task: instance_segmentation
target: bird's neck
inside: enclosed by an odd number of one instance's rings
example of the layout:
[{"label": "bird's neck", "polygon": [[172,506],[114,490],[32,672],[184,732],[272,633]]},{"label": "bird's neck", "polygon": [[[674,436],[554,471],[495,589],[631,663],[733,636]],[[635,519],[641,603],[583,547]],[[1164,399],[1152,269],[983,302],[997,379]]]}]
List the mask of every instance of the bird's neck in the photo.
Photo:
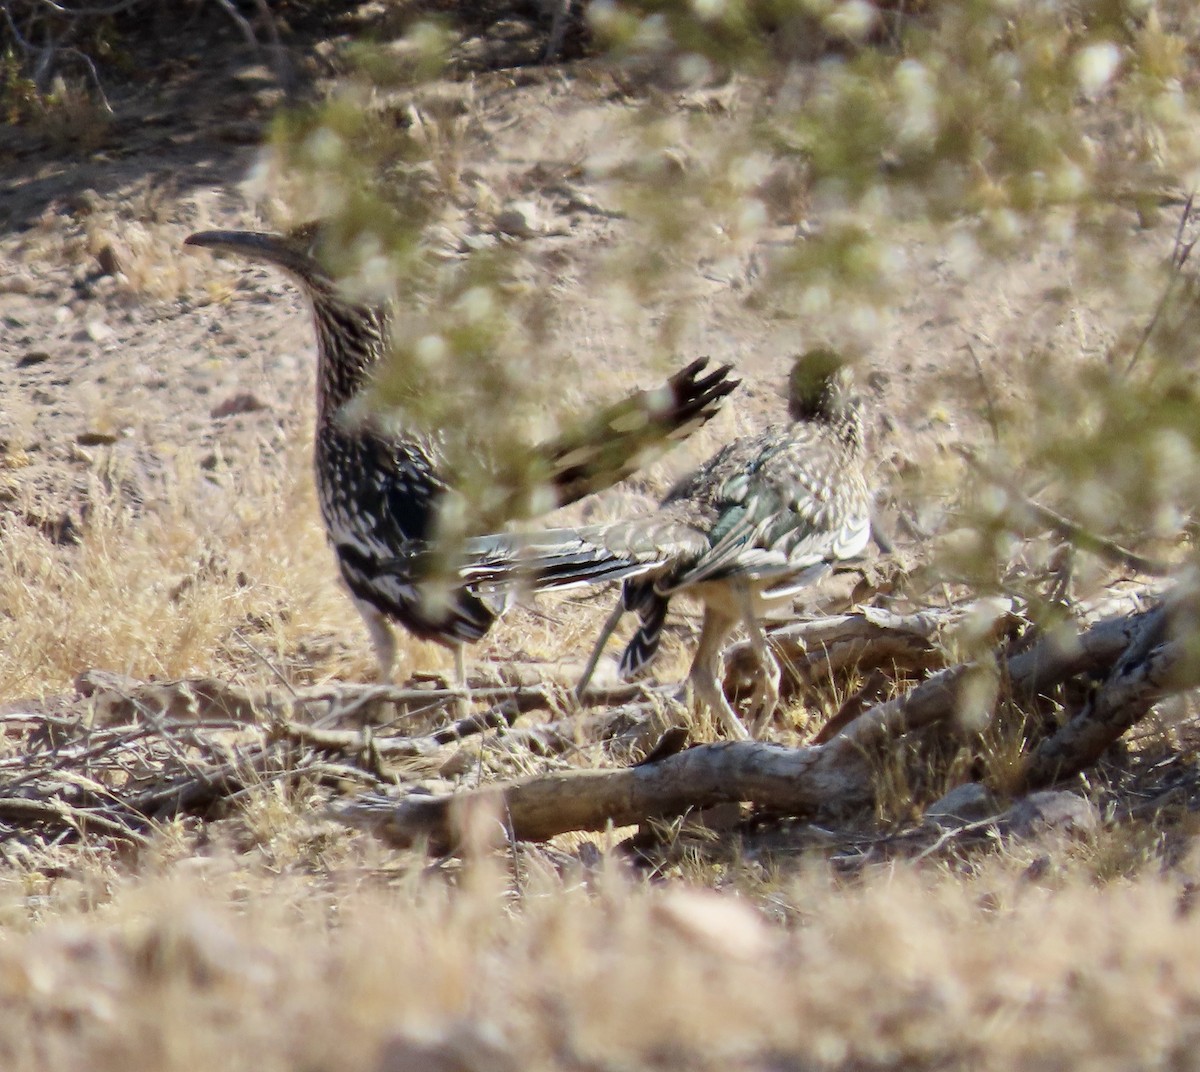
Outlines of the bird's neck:
[{"label": "bird's neck", "polygon": [[317,380],[317,406],[319,419],[331,419],[368,384],[383,353],[386,342],[385,317],[379,312],[364,306],[328,300],[312,303],[318,355]]},{"label": "bird's neck", "polygon": [[826,419],[834,433],[847,449],[853,452],[861,452],[865,444],[865,425],[861,402],[857,399],[843,397],[837,400],[830,414]]}]

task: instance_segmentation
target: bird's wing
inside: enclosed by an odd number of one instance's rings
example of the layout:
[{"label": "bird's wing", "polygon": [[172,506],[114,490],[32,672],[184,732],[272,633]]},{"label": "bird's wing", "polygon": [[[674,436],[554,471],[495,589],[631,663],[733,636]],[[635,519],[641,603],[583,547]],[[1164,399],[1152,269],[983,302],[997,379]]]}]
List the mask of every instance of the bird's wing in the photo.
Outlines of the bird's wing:
[{"label": "bird's wing", "polygon": [[672,589],[724,577],[751,575],[760,579],[792,577],[820,563],[859,554],[869,537],[869,499],[859,469],[835,438],[809,426],[792,426],[743,441],[698,481],[678,493],[707,501],[711,520],[707,530],[711,546],[685,569],[672,571]]}]

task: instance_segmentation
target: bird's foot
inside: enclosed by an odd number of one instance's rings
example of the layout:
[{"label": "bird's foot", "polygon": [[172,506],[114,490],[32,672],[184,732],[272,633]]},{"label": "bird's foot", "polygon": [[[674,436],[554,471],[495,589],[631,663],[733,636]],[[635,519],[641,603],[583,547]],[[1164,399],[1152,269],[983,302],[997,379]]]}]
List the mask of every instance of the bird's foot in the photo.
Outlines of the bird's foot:
[{"label": "bird's foot", "polygon": [[754,739],[761,739],[769,726],[779,703],[780,695],[781,669],[773,654],[766,649],[764,663],[756,680],[750,710],[754,714],[750,721],[752,735]]},{"label": "bird's foot", "polygon": [[723,728],[726,734],[731,740],[750,740],[750,734],[731,706],[720,685],[715,679],[710,682],[702,676],[691,683],[696,699],[709,710]]}]

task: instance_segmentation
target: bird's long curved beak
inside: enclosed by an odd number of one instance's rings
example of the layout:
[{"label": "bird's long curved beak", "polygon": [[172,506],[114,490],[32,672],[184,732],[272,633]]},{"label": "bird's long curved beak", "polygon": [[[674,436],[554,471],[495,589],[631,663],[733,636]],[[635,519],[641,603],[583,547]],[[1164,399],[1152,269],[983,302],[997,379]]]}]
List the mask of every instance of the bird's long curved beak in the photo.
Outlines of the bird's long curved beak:
[{"label": "bird's long curved beak", "polygon": [[191,234],[184,241],[185,245],[207,248],[217,252],[230,253],[252,261],[274,265],[289,271],[303,279],[312,276],[316,267],[312,258],[289,242],[284,236],[272,233],[234,230],[210,230]]}]

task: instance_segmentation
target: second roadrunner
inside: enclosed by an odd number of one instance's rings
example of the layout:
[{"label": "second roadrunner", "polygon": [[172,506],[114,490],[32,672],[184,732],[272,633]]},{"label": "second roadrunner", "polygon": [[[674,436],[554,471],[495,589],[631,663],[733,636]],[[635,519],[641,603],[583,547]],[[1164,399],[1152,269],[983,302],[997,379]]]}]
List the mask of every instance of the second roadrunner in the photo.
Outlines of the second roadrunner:
[{"label": "second roadrunner", "polygon": [[[431,600],[427,567],[437,550],[431,546],[448,483],[438,436],[419,432],[397,433],[347,419],[345,408],[367,385],[387,349],[391,309],[348,301],[319,260],[320,226],[311,223],[285,235],[234,230],[198,232],[185,243],[280,267],[298,284],[311,306],[317,341],[315,472],[321,513],[342,576],[368,628],[382,680],[391,680],[397,645],[390,623],[397,622],[416,636],[454,649],[459,684],[465,684],[461,645],[481,639],[503,607],[505,583],[529,585],[533,589],[561,588],[622,578],[634,568],[630,561],[568,529],[530,536],[478,536],[461,547],[459,581]],[[564,505],[619,481],[643,464],[652,450],[688,434],[709,419],[737,384],[726,365],[710,370],[702,358],[676,373],[659,389],[636,393],[596,414],[581,431],[542,446],[536,467],[554,496],[550,507]]]},{"label": "second roadrunner", "polygon": [[628,677],[646,666],[657,651],[671,597],[686,592],[700,599],[704,607],[703,625],[688,681],[732,737],[747,737],[721,686],[722,645],[739,620],[745,624],[762,670],[756,689],[753,735],[758,737],[777,706],[781,670],[767,644],[759,619],[791,602],[800,589],[817,581],[835,562],[860,555],[870,539],[872,498],[865,475],[864,428],[849,369],[838,355],[818,348],[795,359],[789,382],[789,420],[728,444],[673,488],[652,516],[614,525],[596,538],[619,555],[642,560],[644,570],[625,579],[622,597],[605,625],[576,691],[582,696],[607,640],[625,611],[636,611],[640,622],[621,659],[620,672]]}]

